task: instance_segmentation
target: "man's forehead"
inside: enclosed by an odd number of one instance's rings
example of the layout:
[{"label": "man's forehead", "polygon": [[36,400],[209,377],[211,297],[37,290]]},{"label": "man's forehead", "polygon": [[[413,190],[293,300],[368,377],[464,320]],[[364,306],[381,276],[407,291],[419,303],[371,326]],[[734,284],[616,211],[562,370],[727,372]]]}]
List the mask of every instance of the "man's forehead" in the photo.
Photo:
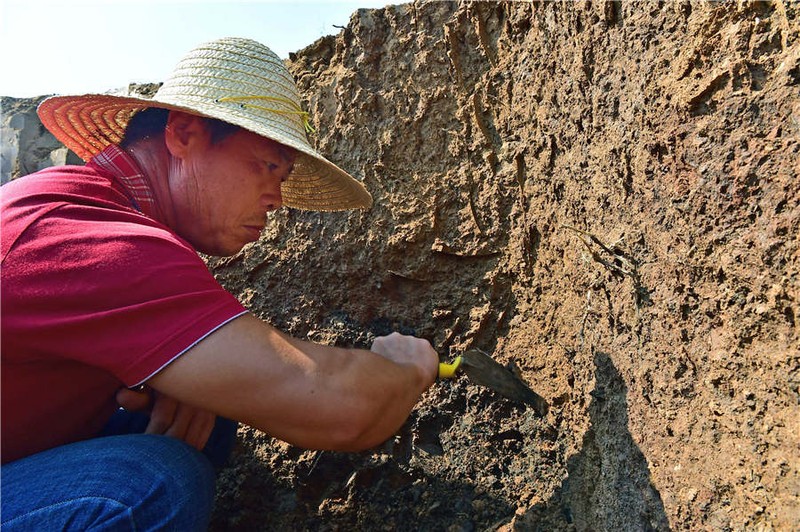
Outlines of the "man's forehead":
[{"label": "man's forehead", "polygon": [[249,138],[248,142],[255,142],[254,147],[259,151],[263,153],[274,153],[279,155],[281,159],[287,162],[292,162],[300,152],[296,149],[269,138],[262,136],[250,131],[242,130],[242,132]]}]

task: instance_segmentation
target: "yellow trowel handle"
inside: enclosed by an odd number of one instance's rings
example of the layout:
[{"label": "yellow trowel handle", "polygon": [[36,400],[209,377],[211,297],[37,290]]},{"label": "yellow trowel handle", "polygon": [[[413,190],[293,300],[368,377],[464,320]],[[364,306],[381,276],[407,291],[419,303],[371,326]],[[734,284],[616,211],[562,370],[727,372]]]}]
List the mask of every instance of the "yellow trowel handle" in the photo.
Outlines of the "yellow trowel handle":
[{"label": "yellow trowel handle", "polygon": [[453,378],[461,364],[462,360],[462,357],[456,357],[452,363],[439,363],[439,368],[438,377],[441,379]]}]

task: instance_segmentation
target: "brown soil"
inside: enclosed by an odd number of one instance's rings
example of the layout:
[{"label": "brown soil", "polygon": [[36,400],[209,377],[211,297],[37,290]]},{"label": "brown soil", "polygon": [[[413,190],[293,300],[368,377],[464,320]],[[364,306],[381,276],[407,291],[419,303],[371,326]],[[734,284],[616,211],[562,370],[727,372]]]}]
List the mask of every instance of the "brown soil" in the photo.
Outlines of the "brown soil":
[{"label": "brown soil", "polygon": [[282,211],[272,218],[264,238],[234,258],[210,261],[214,273],[257,314],[292,334],[329,344],[369,346],[372,337],[395,330],[428,337],[446,360],[473,346],[511,366],[553,405],[546,419],[464,379],[436,383],[395,439],[372,451],[356,454],[303,451],[245,427],[231,467],[222,473],[212,530],[800,530],[800,188],[800,7],[788,0],[766,2],[417,3],[356,12],[346,29],[293,55],[290,62],[319,133],[311,138],[323,153],[364,181],[376,200],[371,211],[328,214]]},{"label": "brown soil", "polygon": [[339,36],[322,39],[290,59],[319,131],[313,139],[321,151],[362,179],[376,199],[369,212],[324,214],[289,211],[274,216],[264,239],[235,258],[212,263],[217,275],[257,313],[292,334],[331,344],[368,346],[372,337],[399,329],[429,338],[445,359],[476,346],[515,368],[553,406],[546,420],[462,379],[435,384],[396,439],[371,452],[354,455],[301,451],[246,428],[233,466],[223,475],[214,529],[509,530],[791,529],[800,527],[800,353],[798,316],[800,193],[800,26],[796,4],[779,1],[762,3],[420,3],[357,12]]}]

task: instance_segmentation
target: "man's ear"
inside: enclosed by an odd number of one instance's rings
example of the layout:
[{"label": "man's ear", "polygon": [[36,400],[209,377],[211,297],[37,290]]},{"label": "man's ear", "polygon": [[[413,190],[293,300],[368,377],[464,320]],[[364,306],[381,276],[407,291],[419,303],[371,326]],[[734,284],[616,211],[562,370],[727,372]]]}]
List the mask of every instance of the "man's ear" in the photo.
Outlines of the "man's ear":
[{"label": "man's ear", "polygon": [[207,141],[209,134],[204,119],[199,116],[179,111],[170,111],[165,130],[165,139],[166,145],[171,155],[178,158],[185,158],[190,151],[197,146]]}]

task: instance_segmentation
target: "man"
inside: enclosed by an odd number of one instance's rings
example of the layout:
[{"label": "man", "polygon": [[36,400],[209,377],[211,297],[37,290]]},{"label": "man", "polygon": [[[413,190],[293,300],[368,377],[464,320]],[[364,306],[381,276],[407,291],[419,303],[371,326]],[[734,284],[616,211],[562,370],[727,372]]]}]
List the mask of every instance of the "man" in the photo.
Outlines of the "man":
[{"label": "man", "polygon": [[360,450],[380,444],[398,429],[423,391],[436,379],[438,357],[427,341],[397,334],[376,339],[370,351],[320,346],[289,337],[251,315],[214,280],[196,252],[227,256],[259,238],[267,213],[283,206],[322,210],[370,207],[372,199],[360,183],[317,153],[305,138],[309,122],[292,79],[281,60],[264,45],[245,39],[224,39],[199,46],[185,57],[152,100],[102,95],[49,98],[38,109],[44,126],[89,164],[45,170],[2,187],[2,524],[4,529],[201,529],[207,526],[213,495],[212,463],[223,462],[233,428],[221,418],[244,422],[294,445],[313,449]]}]

